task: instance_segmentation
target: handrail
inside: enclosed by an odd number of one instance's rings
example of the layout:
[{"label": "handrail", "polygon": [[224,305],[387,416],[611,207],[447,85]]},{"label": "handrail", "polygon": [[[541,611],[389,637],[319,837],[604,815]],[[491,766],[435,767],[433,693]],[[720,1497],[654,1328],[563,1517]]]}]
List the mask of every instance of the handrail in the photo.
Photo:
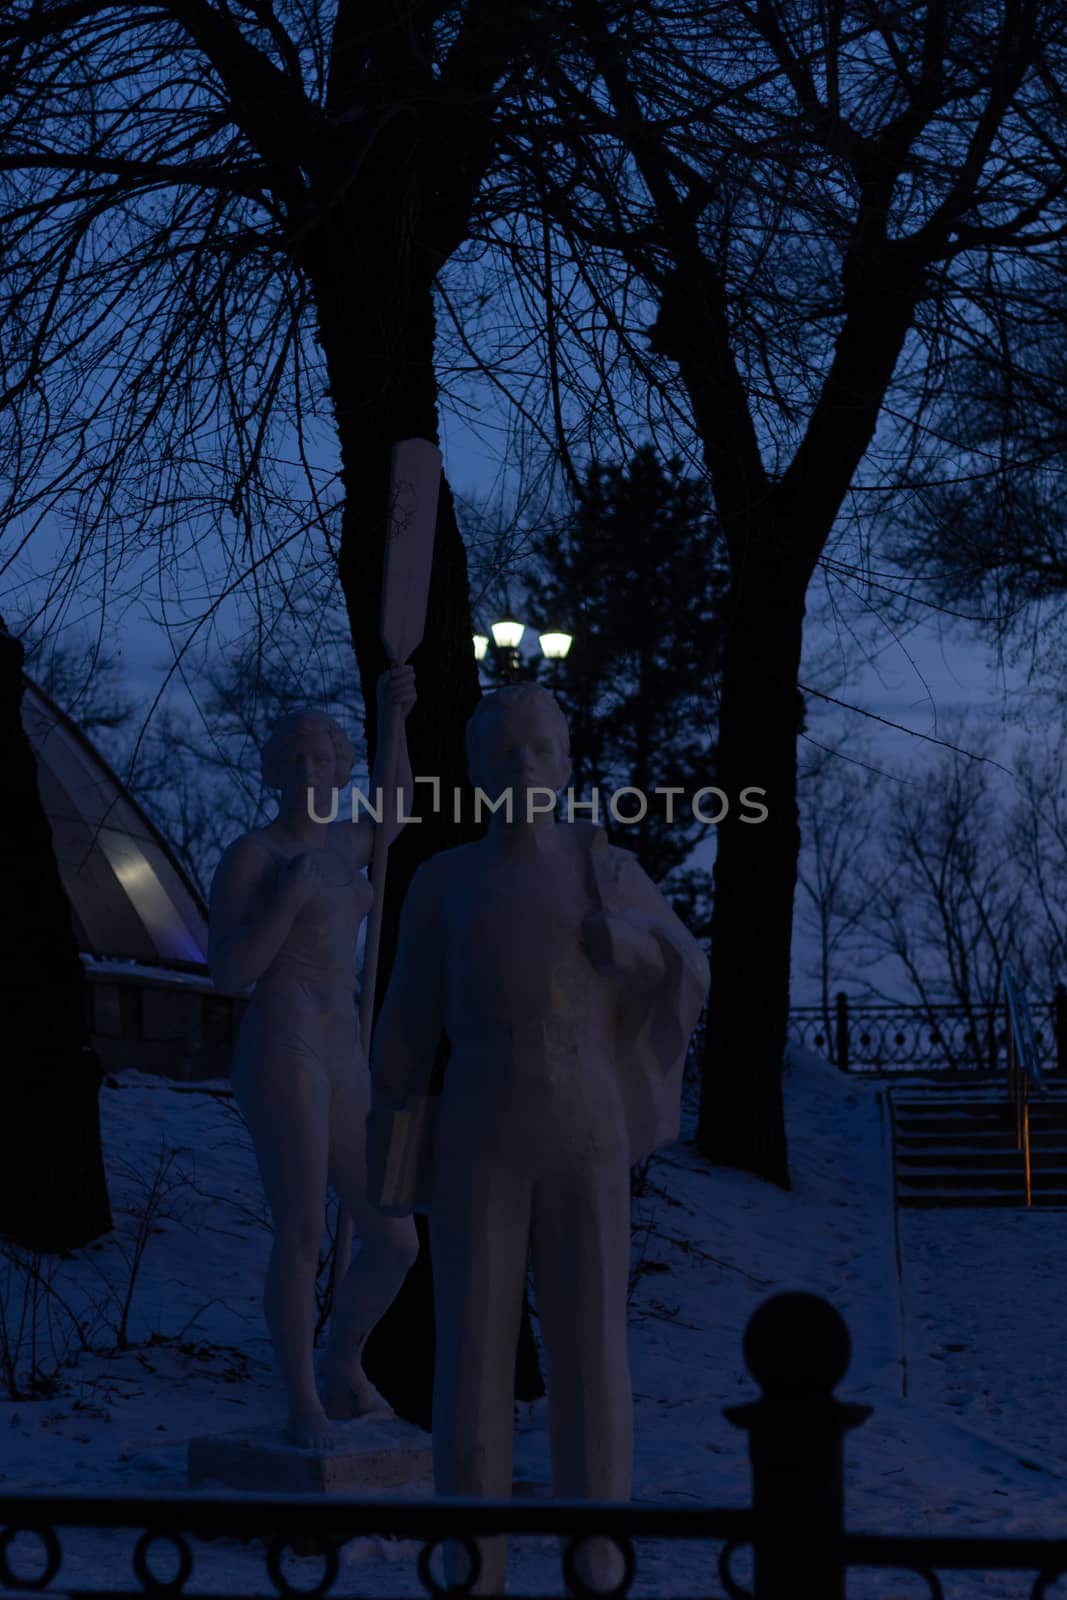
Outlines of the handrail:
[{"label": "handrail", "polygon": [[1016,1148],[1024,1152],[1026,1203],[1028,1207],[1032,1205],[1032,1182],[1029,1103],[1031,1087],[1036,1094],[1044,1094],[1045,1086],[1038,1060],[1032,1020],[1025,991],[1017,988],[1009,970],[1004,970],[1004,990],[1008,1020],[1007,1056],[1008,1060],[1008,1092],[1014,1108],[1016,1124]]}]

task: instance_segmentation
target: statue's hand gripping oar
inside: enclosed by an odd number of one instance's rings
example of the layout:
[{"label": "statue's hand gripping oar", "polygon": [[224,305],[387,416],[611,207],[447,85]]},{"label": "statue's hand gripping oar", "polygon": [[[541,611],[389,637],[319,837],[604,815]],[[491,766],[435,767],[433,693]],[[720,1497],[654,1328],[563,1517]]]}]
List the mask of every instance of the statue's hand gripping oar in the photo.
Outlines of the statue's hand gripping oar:
[{"label": "statue's hand gripping oar", "polygon": [[[391,452],[388,525],[383,580],[380,636],[391,666],[404,665],[423,638],[426,616],[442,458],[435,443],[415,437],[395,444]],[[396,833],[396,770],[404,712],[393,704],[384,729],[379,729],[379,741],[383,740],[382,822],[375,827],[371,871],[374,896],[368,922],[360,1004],[361,1042],[365,1059],[369,1062],[389,844]],[[333,1275],[335,1287],[341,1283],[351,1255],[352,1219],[341,1207],[338,1216]]]}]

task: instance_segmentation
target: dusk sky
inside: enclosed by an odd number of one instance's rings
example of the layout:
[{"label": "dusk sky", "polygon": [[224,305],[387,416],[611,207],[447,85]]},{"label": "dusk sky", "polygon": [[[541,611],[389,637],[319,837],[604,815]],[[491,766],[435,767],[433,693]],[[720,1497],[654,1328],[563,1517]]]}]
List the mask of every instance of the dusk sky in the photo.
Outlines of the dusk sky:
[{"label": "dusk sky", "polygon": [[[1013,662],[982,638],[980,628],[943,617],[934,608],[913,607],[910,626],[882,612],[885,595],[878,594],[878,613],[871,611],[840,578],[818,572],[809,591],[803,683],[883,718],[931,737],[944,737],[943,720],[962,710],[1007,729],[1033,721],[1036,706],[1047,707],[1049,680],[1039,674],[1028,684],[1029,651]],[[152,560],[144,559],[137,568],[127,567],[108,598],[107,645],[120,644],[131,684],[147,702],[156,692],[172,658],[172,648],[158,622],[160,599]],[[505,504],[514,477],[491,458],[491,444],[448,414],[441,423],[445,468],[458,499],[484,503],[500,493]],[[59,562],[61,543],[43,527],[34,534],[22,559],[0,579],[0,609],[16,617],[42,602],[51,587],[48,569]],[[810,699],[809,730],[817,738],[826,727],[866,736],[899,759],[920,758],[922,742],[858,714]],[[63,630],[78,634],[96,626],[99,616],[99,584],[87,580],[79,597],[63,610]],[[219,635],[231,638],[241,625],[238,607],[226,601],[218,614]],[[200,573],[187,589],[193,614],[203,611],[204,584]],[[180,611],[171,595],[167,613],[176,621]]]}]

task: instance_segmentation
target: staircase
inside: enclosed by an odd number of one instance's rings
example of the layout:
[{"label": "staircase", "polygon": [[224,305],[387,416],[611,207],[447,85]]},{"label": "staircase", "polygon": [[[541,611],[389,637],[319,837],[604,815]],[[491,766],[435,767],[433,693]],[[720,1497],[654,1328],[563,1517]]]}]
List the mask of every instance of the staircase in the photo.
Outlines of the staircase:
[{"label": "staircase", "polygon": [[[936,1086],[893,1089],[890,1096],[893,1126],[896,1201],[899,1207],[1026,1207],[1024,1154],[1016,1146],[1014,1114],[1002,1079],[995,1086],[951,1089]],[[1033,1207],[1067,1207],[1067,1091],[1058,1087],[1030,1100],[1031,1187]]]}]

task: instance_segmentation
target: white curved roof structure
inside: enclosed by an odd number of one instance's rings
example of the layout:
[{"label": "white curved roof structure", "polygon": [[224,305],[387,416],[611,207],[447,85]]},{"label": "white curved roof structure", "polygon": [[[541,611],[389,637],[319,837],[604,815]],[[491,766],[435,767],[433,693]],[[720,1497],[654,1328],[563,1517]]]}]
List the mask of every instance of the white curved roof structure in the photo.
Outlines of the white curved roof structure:
[{"label": "white curved roof structure", "polygon": [[51,826],[60,875],[73,909],[75,930],[80,949],[97,957],[114,956],[151,965],[200,969],[206,968],[207,914],[202,898],[161,835],[75,723],[26,677],[21,719],[37,760],[40,796]]}]

